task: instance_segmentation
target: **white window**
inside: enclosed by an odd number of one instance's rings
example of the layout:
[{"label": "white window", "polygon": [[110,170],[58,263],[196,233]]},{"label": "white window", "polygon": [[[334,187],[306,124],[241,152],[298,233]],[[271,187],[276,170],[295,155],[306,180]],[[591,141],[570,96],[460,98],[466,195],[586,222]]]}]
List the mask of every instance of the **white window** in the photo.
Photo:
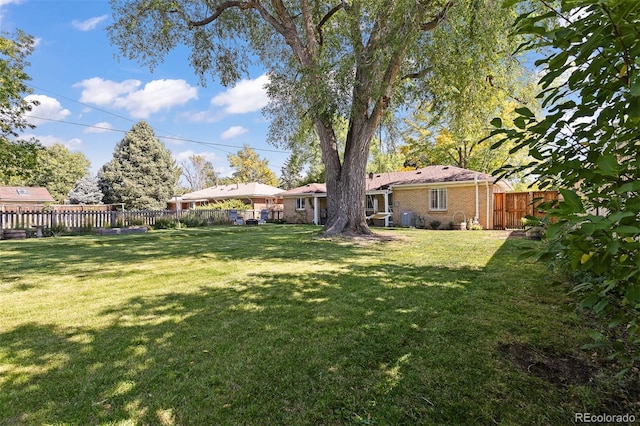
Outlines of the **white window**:
[{"label": "white window", "polygon": [[447,188],[433,188],[435,189],[430,189],[429,194],[429,202],[430,210],[435,211],[447,211]]},{"label": "white window", "polygon": [[303,198],[296,198],[296,210],[304,210],[305,208],[305,199]]}]

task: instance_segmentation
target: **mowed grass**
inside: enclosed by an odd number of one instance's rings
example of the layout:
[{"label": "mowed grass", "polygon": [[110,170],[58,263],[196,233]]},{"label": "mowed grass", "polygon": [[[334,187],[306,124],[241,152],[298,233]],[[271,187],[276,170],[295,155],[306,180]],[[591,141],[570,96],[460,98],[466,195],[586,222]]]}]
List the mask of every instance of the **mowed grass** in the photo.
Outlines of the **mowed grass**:
[{"label": "mowed grass", "polygon": [[517,367],[500,347],[515,343],[569,354],[587,340],[579,319],[565,298],[565,289],[552,284],[544,266],[518,260],[518,248],[536,243],[497,232],[398,230],[378,231],[391,241],[357,241],[319,239],[317,227],[268,225],[257,227],[219,227],[153,232],[135,235],[68,237],[0,242],[0,424],[234,425],[457,424],[565,424],[573,422],[575,412],[597,412],[597,399],[586,385],[557,385]]}]

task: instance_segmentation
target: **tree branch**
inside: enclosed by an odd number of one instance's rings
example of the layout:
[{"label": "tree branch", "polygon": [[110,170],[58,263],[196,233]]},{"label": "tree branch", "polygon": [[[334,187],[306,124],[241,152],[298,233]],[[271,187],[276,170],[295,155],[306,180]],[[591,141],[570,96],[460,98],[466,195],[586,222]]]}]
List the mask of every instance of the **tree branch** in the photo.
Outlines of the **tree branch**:
[{"label": "tree branch", "polygon": [[319,45],[323,45],[323,37],[322,28],[331,17],[337,13],[341,9],[346,9],[347,7],[344,2],[342,2],[331,9],[321,20],[316,27],[316,31],[318,32],[319,40]]},{"label": "tree branch", "polygon": [[431,68],[426,68],[419,71],[407,74],[401,77],[401,80],[412,79],[421,79],[425,77],[431,70]]},{"label": "tree branch", "polygon": [[455,1],[450,0],[436,16],[430,21],[422,25],[421,25],[420,29],[424,31],[430,31],[436,28],[439,23],[445,19],[448,11],[453,5]]},{"label": "tree branch", "polygon": [[199,21],[195,21],[189,20],[188,24],[190,28],[204,26],[214,21],[223,13],[228,9],[233,8],[238,8],[244,10],[255,8],[256,4],[252,1],[225,1],[219,5],[215,8],[213,14],[208,17],[204,19]]}]

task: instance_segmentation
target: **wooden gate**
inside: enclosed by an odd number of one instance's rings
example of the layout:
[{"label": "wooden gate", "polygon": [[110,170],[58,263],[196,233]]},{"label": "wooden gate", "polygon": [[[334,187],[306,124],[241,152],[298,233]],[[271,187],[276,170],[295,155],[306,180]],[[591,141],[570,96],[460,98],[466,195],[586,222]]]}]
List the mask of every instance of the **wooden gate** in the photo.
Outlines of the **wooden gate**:
[{"label": "wooden gate", "polygon": [[523,229],[522,219],[526,216],[543,217],[545,213],[538,210],[538,205],[544,202],[551,201],[557,199],[558,195],[558,191],[538,191],[534,192],[524,192],[498,193],[494,194],[494,229]]}]

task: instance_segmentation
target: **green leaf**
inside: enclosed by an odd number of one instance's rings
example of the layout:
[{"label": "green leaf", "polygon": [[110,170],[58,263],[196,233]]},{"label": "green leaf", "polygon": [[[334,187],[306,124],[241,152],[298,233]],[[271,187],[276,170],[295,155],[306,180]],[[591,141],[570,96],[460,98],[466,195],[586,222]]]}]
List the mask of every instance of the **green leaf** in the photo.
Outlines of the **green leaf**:
[{"label": "green leaf", "polygon": [[501,118],[497,117],[493,119],[492,119],[490,123],[493,126],[498,128],[502,128],[502,122]]},{"label": "green leaf", "polygon": [[634,303],[640,302],[640,285],[632,285],[627,288],[626,294],[626,298],[629,302]]},{"label": "green leaf", "polygon": [[529,108],[525,107],[520,107],[522,108],[516,108],[515,111],[517,113],[528,118],[532,118],[536,116],[534,114]]},{"label": "green leaf", "polygon": [[571,191],[566,189],[560,189],[559,191],[561,194],[565,203],[575,212],[584,212],[584,207],[581,199],[579,195],[575,191]]},{"label": "green leaf", "polygon": [[611,176],[618,176],[619,172],[618,173],[619,166],[618,162],[616,158],[613,154],[607,154],[599,157],[597,161],[598,166],[606,175]]}]

